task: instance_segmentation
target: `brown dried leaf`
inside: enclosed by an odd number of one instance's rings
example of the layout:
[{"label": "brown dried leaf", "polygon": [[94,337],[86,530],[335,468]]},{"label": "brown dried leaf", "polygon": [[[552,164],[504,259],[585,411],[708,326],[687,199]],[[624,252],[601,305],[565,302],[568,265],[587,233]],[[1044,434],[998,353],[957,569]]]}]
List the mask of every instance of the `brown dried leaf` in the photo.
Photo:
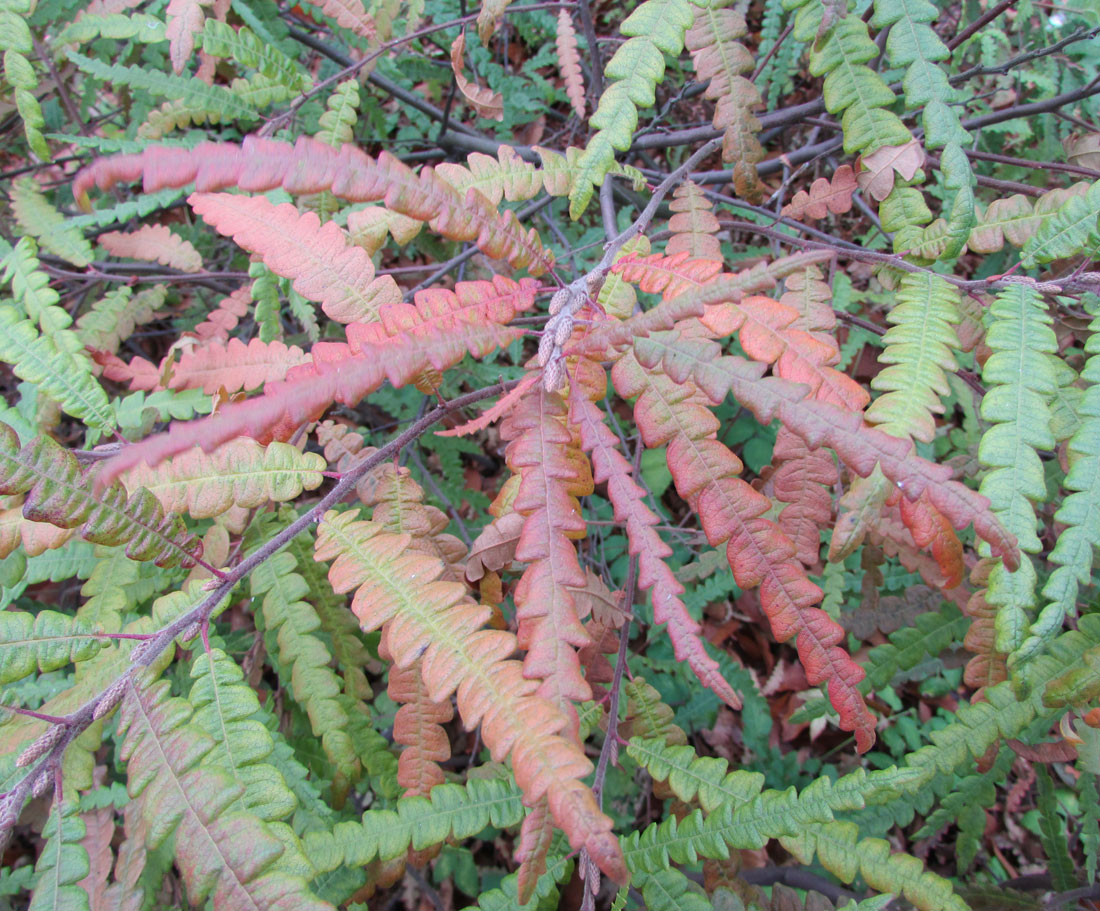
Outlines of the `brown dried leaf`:
[{"label": "brown dried leaf", "polygon": [[896,146],[885,146],[861,159],[863,170],[857,177],[859,187],[877,201],[882,201],[892,192],[896,174],[907,180],[911,180],[924,163],[925,155],[923,148],[918,141],[912,140],[902,145]]},{"label": "brown dried leaf", "polygon": [[823,177],[814,181],[808,193],[801,189],[781,211],[783,216],[799,219],[806,217],[814,219],[824,218],[828,213],[841,214],[850,210],[852,206],[852,193],[859,187],[853,169],[848,165],[842,165],[835,172],[831,181]]},{"label": "brown dried leaf", "polygon": [[467,79],[464,74],[465,33],[461,33],[451,46],[451,63],[458,88],[470,105],[483,117],[500,121],[504,120],[502,95]]},{"label": "brown dried leaf", "polygon": [[621,591],[612,592],[599,576],[595,575],[591,570],[586,570],[586,586],[582,589],[578,588],[571,591],[578,603],[578,613],[590,613],[595,621],[609,628],[620,629],[629,618],[629,614],[623,603],[623,595]]},{"label": "brown dried leaf", "polygon": [[1065,150],[1068,163],[1080,167],[1096,170],[1100,170],[1100,132],[1096,133],[1090,133],[1083,136],[1072,135],[1063,140],[1063,146]]},{"label": "brown dried leaf", "polygon": [[484,0],[478,16],[477,27],[479,37],[483,46],[488,47],[493,35],[499,28],[503,19],[504,12],[512,0]]},{"label": "brown dried leaf", "polygon": [[469,551],[465,572],[468,581],[476,582],[487,572],[496,572],[506,567],[513,561],[515,552],[524,523],[524,516],[515,512],[509,512],[487,525],[472,545]]},{"label": "brown dried leaf", "polygon": [[1077,759],[1077,751],[1074,745],[1066,741],[1048,742],[1031,745],[1016,739],[1009,739],[1005,742],[1016,754],[1029,762],[1047,764],[1055,762],[1068,762]]}]

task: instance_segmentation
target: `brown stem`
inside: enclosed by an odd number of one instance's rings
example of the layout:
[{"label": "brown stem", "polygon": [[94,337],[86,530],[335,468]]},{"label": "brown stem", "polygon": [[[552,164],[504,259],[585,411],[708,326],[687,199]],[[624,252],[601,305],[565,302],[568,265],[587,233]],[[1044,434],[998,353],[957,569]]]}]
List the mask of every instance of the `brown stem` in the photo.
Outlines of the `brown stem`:
[{"label": "brown stem", "polygon": [[988,10],[960,32],[952,39],[947,44],[948,49],[952,51],[964,42],[984,26],[1015,5],[1018,0],[1002,0],[997,4]]}]

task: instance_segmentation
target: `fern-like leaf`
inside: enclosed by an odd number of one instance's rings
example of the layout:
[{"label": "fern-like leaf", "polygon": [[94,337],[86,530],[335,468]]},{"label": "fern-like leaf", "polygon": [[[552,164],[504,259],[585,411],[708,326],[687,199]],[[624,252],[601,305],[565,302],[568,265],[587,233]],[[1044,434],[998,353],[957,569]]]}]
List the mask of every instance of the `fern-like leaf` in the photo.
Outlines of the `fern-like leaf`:
[{"label": "fern-like leaf", "polygon": [[1042,222],[1032,237],[1025,243],[1021,258],[1022,263],[1027,267],[1061,258],[1067,258],[1083,251],[1090,252],[1100,245],[1100,181],[1096,181],[1083,196],[1072,196],[1048,218]]},{"label": "fern-like leaf", "polygon": [[121,287],[110,292],[103,298],[92,305],[92,309],[79,317],[74,332],[85,347],[100,353],[115,353],[125,339],[129,337],[137,326],[147,323],[155,319],[164,303],[167,295],[167,287],[162,284],[133,293],[129,287]]},{"label": "fern-like leaf", "polygon": [[231,809],[244,791],[229,772],[202,762],[215,747],[215,741],[192,723],[192,710],[187,701],[169,696],[169,684],[131,681],[122,705],[119,729],[124,738],[121,755],[127,763],[128,789],[147,825],[147,847],[155,849],[174,833],[175,854],[189,895],[200,901],[213,893],[215,908],[281,911],[331,911],[332,906],[314,897],[301,877],[272,869],[286,849],[260,818],[244,810]]},{"label": "fern-like leaf", "polygon": [[[1036,449],[1054,448],[1049,401],[1058,386],[1052,363],[1057,344],[1049,316],[1039,293],[1021,284],[1000,292],[990,308],[991,323],[986,342],[994,351],[983,366],[983,379],[989,389],[982,401],[981,416],[992,425],[983,436],[978,453],[980,462],[992,469],[984,478],[979,491],[990,500],[995,515],[1018,540],[1020,549],[1029,555],[1039,553],[1042,545],[1036,533],[1037,521],[1034,504],[1047,499],[1044,472]],[[1014,573],[1003,566],[995,566],[990,573],[987,601],[997,608],[997,649],[1008,656],[1022,646],[1036,600],[1037,573],[1031,558],[1025,558]]]},{"label": "fern-like leaf", "polygon": [[675,192],[670,207],[674,214],[669,221],[669,230],[673,233],[665,249],[668,256],[684,253],[688,260],[709,260],[722,263],[720,243],[716,235],[719,229],[719,223],[701,188],[691,181],[685,181]]},{"label": "fern-like leaf", "polygon": [[0,304],[0,358],[12,365],[17,376],[40,387],[44,393],[59,403],[67,413],[81,420],[97,431],[108,431],[116,425],[105,391],[92,374],[91,367],[76,333],[66,329],[58,330],[48,335],[40,334],[32,322],[23,318],[17,309],[9,304]]},{"label": "fern-like leaf", "polygon": [[[805,387],[777,377],[761,378],[761,368],[733,356],[717,358],[716,348],[684,344],[673,345],[650,336],[647,340],[647,362],[655,362],[659,354],[666,374],[677,381],[690,378],[704,388],[712,401],[725,388],[763,424],[781,416],[784,424],[813,448],[825,445],[833,449],[850,469],[862,477],[868,477],[876,466],[907,498],[914,499],[927,492],[930,503],[959,530],[973,522],[976,531],[1012,569],[1020,564],[1015,540],[990,513],[987,499],[951,479],[951,468],[930,463],[914,455],[912,443],[866,428],[861,416],[820,401],[808,404]],[[643,320],[636,326],[648,328]]]},{"label": "fern-like leaf", "polygon": [[845,150],[850,153],[859,152],[870,154],[885,146],[900,146],[912,141],[912,136],[899,117],[886,109],[895,102],[895,95],[881,78],[865,64],[879,55],[879,50],[869,36],[867,26],[858,16],[848,15],[829,30],[827,36],[816,44],[810,60],[810,71],[814,76],[826,76],[823,89],[826,108],[835,115],[843,112],[842,123]]},{"label": "fern-like leaf", "polygon": [[300,65],[281,51],[278,47],[263,41],[245,25],[236,29],[215,18],[207,18],[201,27],[203,51],[211,56],[230,59],[237,64],[257,69],[262,75],[280,82],[292,91],[307,91],[313,81]]},{"label": "fern-like leaf", "polygon": [[[241,668],[218,647],[196,654],[191,669],[192,685],[187,699],[195,709],[190,723],[211,736],[217,745],[201,760],[204,766],[230,772],[243,788],[239,803],[232,810],[244,809],[268,823],[288,817],[297,806],[297,801],[280,773],[268,760],[274,749],[273,736],[258,718],[260,706],[255,693],[245,682]],[[285,854],[275,865],[285,867],[287,858]]]},{"label": "fern-like leaf", "polygon": [[423,676],[434,701],[440,701],[457,688],[459,713],[469,727],[481,722],[483,739],[499,760],[510,753],[517,781],[530,803],[547,794],[554,818],[576,847],[585,847],[608,876],[620,880],[627,878],[618,844],[610,833],[611,821],[600,812],[590,791],[578,780],[592,768],[577,745],[559,735],[567,720],[551,703],[533,694],[539,684],[523,679],[521,664],[504,658],[515,649],[515,637],[501,631],[480,630],[491,611],[463,600],[463,585],[437,581],[444,567],[438,560],[407,552],[408,537],[382,533],[376,524],[356,521],[355,513],[328,513],[319,529],[317,558],[334,561],[329,575],[336,592],[357,591],[352,605],[365,630],[387,624],[387,645],[399,668],[420,657]]},{"label": "fern-like leaf", "polygon": [[80,815],[78,801],[64,800],[58,794],[51,807],[48,819],[42,833],[46,843],[35,866],[37,878],[28,911],[86,911],[90,908],[89,895],[79,884],[88,874],[90,866],[88,853],[82,842],[86,833],[85,824]]},{"label": "fern-like leaf", "polygon": [[25,677],[37,671],[43,673],[92,657],[108,643],[90,625],[79,619],[50,610],[42,610],[36,614],[14,611],[0,611],[0,683],[6,684]]},{"label": "fern-like leaf", "polygon": [[1064,526],[1049,557],[1050,562],[1056,565],[1041,592],[1047,602],[1034,623],[1021,650],[1025,655],[1033,653],[1060,631],[1066,617],[1075,614],[1079,585],[1090,585],[1095,548],[1100,547],[1100,316],[1092,320],[1085,351],[1089,356],[1080,377],[1089,384],[1077,409],[1082,422],[1068,443],[1070,469],[1063,484],[1070,493],[1055,514],[1055,521]]},{"label": "fern-like leaf", "polygon": [[313,350],[314,364],[296,368],[286,381],[269,384],[263,397],[226,406],[210,419],[174,424],[168,432],[130,446],[100,469],[99,483],[107,483],[143,460],[154,466],[164,459],[198,445],[208,452],[237,436],[246,435],[265,443],[277,438],[288,439],[301,424],[316,420],[333,402],[356,403],[388,379],[397,387],[417,378],[428,366],[441,370],[458,362],[468,352],[480,357],[515,338],[520,332],[488,324],[392,337],[387,344],[362,344],[349,356],[344,346],[335,345],[332,359],[326,359],[324,347],[317,345]]},{"label": "fern-like leaf", "polygon": [[574,590],[583,588],[587,582],[571,540],[584,537],[586,527],[577,498],[593,491],[592,475],[565,421],[566,409],[560,396],[537,386],[514,408],[501,426],[501,436],[510,442],[505,455],[509,467],[521,478],[513,509],[526,517],[514,557],[529,564],[515,592],[520,644],[529,649],[524,665],[524,675],[543,680],[538,692],[571,714],[571,703],[587,701],[592,695],[574,650],[589,643]]},{"label": "fern-like leaf", "polygon": [[711,0],[692,7],[694,20],[685,37],[699,81],[710,80],[704,97],[717,101],[713,121],[715,128],[724,130],[723,147],[723,161],[733,162],[733,183],[739,195],[758,201],[763,194],[755,166],[765,155],[756,135],[761,126],[751,109],[762,102],[758,89],[740,73],[753,70],[753,60],[746,48],[736,40],[745,34],[745,22],[741,13],[729,8],[729,0]]},{"label": "fern-like leaf", "polygon": [[808,450],[802,440],[782,427],[778,433],[772,457],[777,466],[772,478],[775,499],[786,504],[777,517],[777,524],[796,546],[798,559],[808,568],[818,563],[822,529],[827,526],[832,515],[832,499],[829,488],[840,481],[832,455],[820,449]]},{"label": "fern-like leaf", "polygon": [[192,244],[172,232],[166,225],[144,225],[132,232],[107,232],[97,237],[97,242],[113,256],[156,262],[186,272],[196,272],[202,269],[202,258]]},{"label": "fern-like leaf", "polygon": [[655,623],[667,623],[676,658],[687,661],[699,680],[731,706],[739,709],[741,701],[723,677],[716,661],[707,654],[701,638],[701,627],[691,616],[681,598],[685,588],[675,577],[665,562],[671,551],[654,529],[659,519],[645,504],[643,490],[631,479],[632,468],[618,448],[618,440],[604,422],[595,402],[602,399],[606,392],[606,380],[603,369],[589,364],[587,369],[578,369],[571,387],[570,421],[579,428],[582,446],[591,453],[595,482],[607,484],[608,495],[615,510],[615,520],[624,524],[627,530],[630,552],[639,558],[639,588],[651,591]]},{"label": "fern-like leaf", "polygon": [[196,36],[203,31],[204,14],[202,7],[210,4],[211,0],[170,0],[165,11],[166,26],[165,35],[169,41],[169,55],[174,72],[178,75],[182,73],[194,49]]},{"label": "fern-like leaf", "polygon": [[48,437],[40,436],[20,449],[16,435],[7,425],[0,424],[0,491],[6,494],[27,493],[22,512],[25,517],[37,521],[45,521],[63,528],[81,527],[80,532],[88,541],[106,544],[126,544],[127,555],[135,559],[152,560],[161,566],[192,565],[201,551],[201,545],[187,532],[178,516],[166,515],[154,497],[140,488],[128,499],[121,484],[111,484],[98,493],[93,491],[92,477],[81,470],[74,456]]},{"label": "fern-like leaf", "polygon": [[94,258],[91,245],[42,194],[33,178],[26,177],[13,182],[11,186],[11,205],[17,221],[25,233],[37,239],[40,245],[50,252],[79,267],[86,267]]},{"label": "fern-like leaf", "polygon": [[834,822],[829,824],[808,826],[800,835],[780,838],[784,847],[804,863],[810,863],[815,853],[820,862],[844,881],[852,882],[859,874],[870,887],[880,892],[901,895],[922,911],[967,911],[968,906],[954,891],[950,881],[924,869],[920,861],[910,855],[892,854],[890,844],[882,839],[860,838],[858,826],[849,822]]},{"label": "fern-like leaf", "polygon": [[348,729],[350,720],[347,708],[340,697],[342,683],[330,666],[333,654],[320,633],[321,621],[316,610],[306,599],[310,590],[304,578],[297,570],[297,563],[292,553],[280,553],[257,568],[251,576],[251,590],[254,597],[261,598],[260,613],[269,647],[285,674],[291,696],[307,712],[313,732],[319,739],[326,756],[346,782],[353,782],[361,776],[361,764]]},{"label": "fern-like leaf", "polygon": [[174,366],[168,386],[173,389],[201,388],[208,395],[224,388],[226,392],[249,391],[284,379],[293,368],[308,363],[311,357],[296,346],[288,346],[277,340],[266,344],[255,338],[246,344],[235,338],[224,344],[214,343],[194,348],[184,354],[178,365]]},{"label": "fern-like leaf", "polygon": [[605,67],[605,76],[612,82],[605,90],[589,123],[597,130],[578,159],[579,170],[570,193],[570,216],[578,219],[587,206],[595,189],[612,169],[616,150],[623,151],[629,148],[638,120],[638,108],[653,106],[655,98],[655,88],[662,78],[665,68],[664,53],[677,56],[683,49],[685,35],[693,20],[691,4],[686,0],[645,0],[627,18],[619,28],[628,37]]},{"label": "fern-like leaf", "polygon": [[265,264],[278,275],[292,279],[294,288],[305,297],[320,303],[327,316],[341,323],[376,320],[380,306],[399,302],[402,295],[391,276],[376,276],[373,264],[364,249],[348,243],[346,234],[332,222],[322,225],[314,213],[300,213],[289,203],[274,205],[265,198],[225,194],[195,193],[188,200],[194,210],[221,233],[232,237],[243,248],[261,255]]},{"label": "fern-like leaf", "polygon": [[59,305],[59,295],[49,284],[49,278],[40,268],[35,241],[29,237],[23,237],[6,254],[3,261],[3,280],[10,283],[15,302],[47,334],[68,328],[73,322],[68,312]]},{"label": "fern-like leaf", "polygon": [[679,494],[697,510],[711,546],[725,545],[734,577],[742,588],[761,587],[761,603],[780,642],[794,637],[810,683],[828,683],[831,699],[840,713],[842,727],[855,732],[861,750],[868,750],[874,741],[874,722],[857,687],[864,674],[838,644],[845,638],[844,630],[815,605],[823,594],[807,577],[795,557],[795,546],[776,524],[763,517],[772,504],[738,476],[743,466],[739,459],[714,437],[719,423],[700,399],[704,398],[689,381],[679,386],[665,374],[647,370],[629,354],[617,361],[612,374],[617,391],[628,398],[640,394],[635,406],[635,418],[647,447],[668,444],[667,461]]},{"label": "fern-like leaf", "polygon": [[24,518],[22,514],[22,502],[17,506],[0,511],[0,558],[8,556],[21,547],[27,557],[36,556],[46,551],[61,547],[72,537],[73,531],[66,529],[61,529],[47,523],[34,522]]},{"label": "fern-like leaf", "polygon": [[872,387],[884,393],[867,409],[867,420],[886,432],[900,437],[911,436],[930,443],[935,431],[933,415],[944,411],[941,398],[949,394],[947,375],[958,369],[952,349],[960,347],[954,326],[961,320],[958,310],[959,290],[942,278],[931,273],[906,274],[898,288],[897,301],[887,318],[893,325],[885,335],[886,350],[879,354],[879,361],[889,365],[872,380]]},{"label": "fern-like leaf", "polygon": [[265,447],[246,437],[229,442],[208,455],[197,449],[182,454],[154,468],[140,466],[130,470],[120,479],[128,489],[144,488],[156,497],[166,512],[188,514],[195,518],[210,518],[221,514],[232,507],[255,508],[272,501],[281,502],[296,498],[302,491],[315,489],[323,482],[324,458],[314,453],[303,453],[288,444],[274,442]]},{"label": "fern-like leaf", "polygon": [[552,267],[553,255],[544,249],[535,229],[523,230],[513,211],[499,212],[481,193],[468,191],[464,197],[430,167],[417,174],[386,151],[375,160],[353,146],[345,145],[338,149],[304,136],[295,145],[248,136],[242,144],[202,143],[192,149],[150,147],[137,154],[102,159],[80,173],[74,182],[74,194],[82,200],[93,183],[103,189],[143,175],[147,191],[166,186],[183,186],[193,181],[201,193],[236,185],[256,192],[281,187],[295,193],[315,193],[327,189],[341,198],[357,202],[384,201],[390,210],[430,223],[434,230],[451,239],[473,241],[487,254],[537,275]]},{"label": "fern-like leaf", "polygon": [[566,94],[577,117],[583,118],[585,114],[585,91],[578,50],[576,34],[570,13],[566,8],[559,11],[557,22],[556,45],[560,72],[565,86]]},{"label": "fern-like leaf", "polygon": [[109,64],[69,49],[68,58],[81,70],[105,82],[142,89],[153,95],[169,97],[189,106],[194,110],[201,111],[204,119],[211,117],[227,121],[239,120],[251,121],[257,118],[256,107],[224,86],[209,85],[196,77],[187,78],[153,69],[133,65]]},{"label": "fern-like leaf", "polygon": [[330,16],[342,27],[350,30],[362,38],[370,40],[375,39],[377,35],[377,26],[363,0],[313,0],[312,4],[322,11],[326,16]]}]

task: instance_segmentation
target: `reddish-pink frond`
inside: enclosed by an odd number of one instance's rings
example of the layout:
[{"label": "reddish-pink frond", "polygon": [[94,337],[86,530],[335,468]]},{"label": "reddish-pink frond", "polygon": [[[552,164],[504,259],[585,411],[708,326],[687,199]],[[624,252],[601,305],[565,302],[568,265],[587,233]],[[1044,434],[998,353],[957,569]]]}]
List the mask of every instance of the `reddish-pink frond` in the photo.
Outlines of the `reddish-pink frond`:
[{"label": "reddish-pink frond", "polygon": [[440,765],[451,757],[450,741],[442,725],[452,720],[453,710],[450,701],[435,702],[430,699],[421,674],[419,661],[404,668],[394,667],[390,669],[387,693],[392,700],[400,705],[394,720],[393,740],[404,747],[399,758],[397,781],[405,790],[405,796],[428,794],[435,785],[446,781],[445,774]]},{"label": "reddish-pink frond", "polygon": [[202,258],[197,249],[188,241],[173,233],[167,226],[148,224],[129,232],[107,232],[98,236],[97,242],[113,256],[153,262],[186,272],[197,272],[203,268]]},{"label": "reddish-pink frond", "polygon": [[[842,461],[855,473],[866,478],[878,465],[885,476],[911,501],[927,491],[928,502],[958,530],[972,524],[976,532],[1010,568],[1018,567],[1019,555],[1014,537],[1005,530],[990,510],[987,498],[951,479],[953,469],[924,460],[915,454],[912,442],[894,437],[868,427],[860,414],[825,401],[807,401],[807,387],[778,377],[761,377],[762,366],[735,356],[716,357],[717,346],[712,343],[708,347],[695,340],[685,346],[674,337],[652,334],[634,345],[644,365],[663,364],[665,375],[678,382],[698,374],[710,385],[723,383],[736,400],[765,425],[777,418],[812,449],[826,446],[835,450]],[[638,394],[644,386],[637,385],[637,374],[620,378],[614,374],[616,386],[625,397]],[[666,412],[639,416],[639,427],[644,434],[668,419]],[[669,390],[667,395],[682,398],[694,393],[694,385],[691,392]],[[714,389],[708,387],[708,395],[713,399]]]},{"label": "reddish-pink frond", "polygon": [[[517,886],[519,903],[526,904],[531,898],[538,879],[546,870],[546,857],[552,842],[554,830],[547,800],[543,798],[534,806],[521,825],[520,835],[515,851],[515,857],[520,863]],[[567,15],[563,9],[562,14]]]},{"label": "reddish-pink frond", "polygon": [[795,544],[798,560],[808,567],[818,564],[821,531],[829,526],[832,515],[832,498],[830,488],[840,480],[833,456],[827,450],[807,448],[802,440],[785,428],[779,428],[773,452],[773,462],[776,467],[771,477],[775,498],[786,505],[780,513],[777,520],[780,527]]},{"label": "reddish-pink frond", "polygon": [[519,644],[528,650],[524,663],[525,677],[541,680],[538,693],[551,699],[564,710],[571,711],[569,703],[591,699],[591,689],[584,679],[575,650],[589,643],[572,589],[584,588],[587,579],[579,564],[573,540],[584,536],[586,527],[577,498],[593,492],[591,470],[565,420],[566,410],[560,396],[537,386],[519,401],[500,427],[501,438],[508,441],[505,456],[509,468],[521,478],[512,509],[524,516],[524,524],[514,557],[529,564],[514,592]]},{"label": "reddish-pink frond", "polygon": [[778,418],[812,448],[824,445],[834,449],[845,464],[858,475],[867,477],[877,464],[886,477],[894,483],[907,499],[915,499],[927,491],[928,502],[958,530],[972,524],[976,532],[1010,568],[1018,567],[1019,555],[1014,537],[1004,529],[990,510],[988,500],[966,486],[951,479],[952,468],[922,459],[914,453],[912,441],[899,439],[868,427],[860,415],[823,402],[806,401],[804,387],[773,377],[759,379],[745,370],[738,358],[728,358],[731,375],[731,393],[764,424]]},{"label": "reddish-pink frond", "polygon": [[75,197],[85,203],[91,186],[108,189],[121,182],[142,178],[145,192],[194,183],[200,194],[235,186],[255,193],[281,187],[292,194],[315,193],[325,190],[352,202],[385,202],[387,209],[430,224],[436,232],[454,240],[473,241],[490,257],[507,260],[514,268],[526,268],[534,275],[544,274],[553,264],[553,255],[543,247],[535,229],[524,230],[512,210],[501,212],[473,187],[463,195],[429,166],[417,173],[385,151],[376,160],[349,143],[337,149],[310,137],[300,137],[295,144],[248,135],[241,144],[204,142],[191,149],[151,146],[141,152],[100,159],[77,174],[73,187]]},{"label": "reddish-pink frond", "polygon": [[247,344],[235,338],[225,343],[215,342],[188,350],[173,368],[168,387],[174,389],[201,388],[208,395],[222,389],[229,393],[254,390],[266,384],[284,379],[290,369],[310,362],[310,355],[296,346],[288,346],[279,341],[263,342],[255,338]]},{"label": "reddish-pink frond", "polygon": [[541,374],[537,372],[528,372],[519,384],[502,397],[493,405],[476,418],[448,430],[436,432],[438,436],[465,436],[482,430],[490,426],[507,413],[521,399],[526,395],[531,386],[541,379]]},{"label": "reddish-pink frond", "polygon": [[419,661],[430,699],[440,703],[456,691],[459,713],[469,730],[480,724],[483,739],[496,762],[511,756],[513,771],[526,803],[532,807],[544,796],[554,819],[576,849],[585,848],[604,872],[620,883],[629,878],[611,820],[600,810],[592,791],[579,780],[591,772],[592,766],[578,743],[559,734],[569,723],[555,703],[534,693],[539,683],[525,678],[522,665],[509,657],[516,647],[516,638],[506,631],[482,629],[491,612],[487,607],[467,601],[463,584],[442,581],[443,563],[410,548],[410,536],[385,533],[377,523],[358,521],[355,513],[328,512],[318,530],[316,559],[332,562],[328,576],[336,593],[355,591],[352,608],[367,632],[385,625],[385,644],[398,668]]},{"label": "reddish-pink frond", "polygon": [[[837,323],[836,316],[831,305],[832,291],[815,265],[788,275],[785,281],[785,290],[779,302],[795,310],[800,315],[791,326],[813,333],[818,340],[830,345],[839,361],[839,348],[833,331]],[[828,363],[836,363],[835,359]]]},{"label": "reddish-pink frond", "polygon": [[228,334],[248,312],[251,301],[251,293],[249,287],[241,287],[224,298],[210,311],[205,320],[197,325],[193,331],[195,336],[204,341],[228,342]]},{"label": "reddish-pink frond", "polygon": [[917,545],[911,533],[902,521],[898,503],[883,507],[882,515],[867,528],[867,539],[889,557],[895,557],[904,568],[920,575],[925,584],[937,590],[945,598],[964,608],[971,592],[962,584],[962,577],[954,587],[948,587],[949,579],[945,576],[935,557]]},{"label": "reddish-pink frond", "polygon": [[666,623],[677,659],[688,663],[701,682],[734,708],[740,708],[741,700],[723,677],[716,661],[708,655],[700,637],[701,630],[680,597],[685,590],[664,561],[672,552],[655,530],[659,518],[644,503],[645,493],[632,477],[632,467],[618,448],[618,439],[606,425],[596,403],[606,393],[606,375],[601,365],[582,361],[576,368],[570,392],[570,422],[578,428],[582,447],[591,454],[595,482],[607,484],[607,494],[614,508],[614,519],[626,528],[629,552],[638,557],[638,586],[651,592],[655,623]]},{"label": "reddish-pink frond", "polygon": [[645,293],[660,293],[667,300],[693,289],[710,283],[722,270],[722,262],[711,259],[691,258],[691,253],[687,250],[667,255],[658,253],[646,256],[627,256],[618,260],[612,268],[613,272],[622,276],[625,281],[635,284]]},{"label": "reddish-pink frond", "polygon": [[414,336],[399,337],[384,345],[366,346],[355,356],[346,356],[346,346],[332,346],[344,349],[345,355],[326,360],[313,351],[313,362],[290,369],[285,380],[268,384],[262,397],[226,405],[214,416],[196,421],[174,423],[167,432],[131,445],[105,464],[98,477],[105,484],[144,459],[151,467],[177,453],[198,445],[208,452],[235,436],[248,435],[261,442],[288,439],[301,425],[319,419],[327,408],[337,403],[353,407],[388,379],[395,387],[405,385],[429,366],[441,371],[457,363],[467,353],[479,358],[516,338],[520,331],[487,324]]},{"label": "reddish-pink frond", "polygon": [[736,582],[744,589],[759,587],[762,608],[779,642],[796,637],[796,647],[811,684],[828,684],[831,701],[840,714],[842,728],[855,732],[860,750],[865,751],[874,743],[874,721],[857,687],[864,673],[838,645],[844,638],[843,629],[815,605],[823,595],[795,558],[796,546],[775,523],[763,517],[771,507],[770,501],[738,476],[741,461],[714,437],[717,427],[707,399],[698,393],[689,379],[679,384],[663,372],[648,370],[628,352],[615,364],[612,374],[617,390],[625,397],[636,395],[635,419],[647,448],[667,444],[667,460],[678,494],[690,503],[700,517],[706,535],[713,546],[726,545],[727,557]]},{"label": "reddish-pink frond", "polygon": [[902,496],[898,496],[898,505],[902,520],[911,533],[917,546],[922,548],[931,547],[932,553],[945,579],[944,587],[950,589],[961,584],[965,571],[962,545],[950,524],[932,504],[926,490],[917,500],[911,500]]},{"label": "reddish-pink frond", "polygon": [[103,376],[111,381],[129,385],[131,390],[151,391],[161,387],[163,378],[160,368],[143,357],[136,356],[128,363],[110,352],[91,350],[91,357],[102,370]]},{"label": "reddish-pink frond", "polygon": [[575,113],[580,118],[585,117],[585,90],[575,30],[573,25],[571,12],[567,9],[560,9],[558,16],[556,38],[556,46],[560,72],[564,83],[566,94]]},{"label": "reddish-pink frond", "polygon": [[[832,368],[838,357],[835,345],[822,340],[812,333],[794,326],[802,318],[798,310],[768,297],[753,296],[744,298],[739,304],[727,304],[708,309],[701,322],[713,329],[738,329],[738,340],[748,356],[763,363],[772,364],[776,375],[794,382],[808,384],[817,399],[854,411],[862,411],[870,401],[869,394],[857,383],[845,374]],[[717,335],[726,335],[727,331],[717,331]]]},{"label": "reddish-pink frond", "polygon": [[689,259],[714,261],[720,265],[723,261],[719,240],[717,236],[720,226],[712,207],[699,186],[689,180],[676,189],[670,208],[674,214],[670,218],[668,227],[672,234],[666,248],[667,255],[686,253]]},{"label": "reddish-pink frond", "polygon": [[390,275],[377,277],[370,256],[360,247],[350,243],[344,230],[332,222],[321,223],[315,212],[300,213],[291,203],[274,204],[265,198],[223,193],[193,193],[187,198],[193,209],[220,233],[232,237],[243,249],[259,254],[266,266],[276,274],[292,280],[293,286],[302,296],[319,303],[328,317],[342,323],[375,319],[382,305],[400,303],[402,293]]},{"label": "reddish-pink frond", "polygon": [[398,303],[385,306],[379,311],[379,325],[352,323],[346,330],[348,340],[354,350],[360,344],[376,344],[386,336],[398,336],[402,331],[415,335],[486,323],[505,325],[518,314],[533,307],[539,283],[533,279],[523,278],[519,282],[497,275],[490,281],[458,282],[454,290],[434,288],[416,292],[413,304]]}]

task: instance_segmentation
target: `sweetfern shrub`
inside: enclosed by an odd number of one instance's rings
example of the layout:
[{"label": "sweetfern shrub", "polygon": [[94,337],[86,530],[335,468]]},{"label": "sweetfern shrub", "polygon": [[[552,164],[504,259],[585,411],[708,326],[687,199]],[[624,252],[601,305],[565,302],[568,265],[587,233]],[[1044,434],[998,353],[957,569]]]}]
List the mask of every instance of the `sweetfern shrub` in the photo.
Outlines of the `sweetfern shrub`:
[{"label": "sweetfern shrub", "polygon": [[0,420],[0,903],[10,907],[284,909],[434,907],[824,908],[1040,907],[1028,884],[1070,898],[1093,896],[1100,831],[1100,624],[1093,571],[1100,530],[1100,208],[1098,7],[914,0],[648,0],[635,4],[325,0],[293,6],[268,0],[0,0],[5,139],[0,348],[7,398]]}]

